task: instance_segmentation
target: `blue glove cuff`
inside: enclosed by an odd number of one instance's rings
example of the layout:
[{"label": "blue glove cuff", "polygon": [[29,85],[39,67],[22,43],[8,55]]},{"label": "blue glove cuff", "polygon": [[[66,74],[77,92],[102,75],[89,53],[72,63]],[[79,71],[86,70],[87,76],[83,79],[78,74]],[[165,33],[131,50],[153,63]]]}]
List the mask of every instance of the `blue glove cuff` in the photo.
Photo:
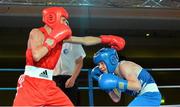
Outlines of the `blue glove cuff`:
[{"label": "blue glove cuff", "polygon": [[128,86],[128,81],[123,79],[120,79],[118,85],[118,87],[121,91],[122,92],[126,91]]}]

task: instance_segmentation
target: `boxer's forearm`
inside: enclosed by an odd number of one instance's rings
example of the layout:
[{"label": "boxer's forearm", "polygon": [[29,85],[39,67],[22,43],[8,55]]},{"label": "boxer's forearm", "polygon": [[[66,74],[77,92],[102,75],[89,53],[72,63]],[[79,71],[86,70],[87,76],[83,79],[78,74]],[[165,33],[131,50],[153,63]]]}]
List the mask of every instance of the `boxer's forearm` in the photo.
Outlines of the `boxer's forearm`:
[{"label": "boxer's forearm", "polygon": [[121,97],[121,92],[115,92],[115,90],[112,91],[108,93],[113,102],[118,103],[120,101]]},{"label": "boxer's forearm", "polygon": [[69,39],[64,40],[63,42],[67,42],[72,43],[82,44],[87,46],[91,45],[95,45],[101,43],[101,39],[98,37],[89,36],[83,37],[76,37],[74,36]]},{"label": "boxer's forearm", "polygon": [[46,47],[42,46],[41,47],[33,49],[32,50],[32,55],[35,62],[37,62],[42,58],[48,53],[48,49]]}]

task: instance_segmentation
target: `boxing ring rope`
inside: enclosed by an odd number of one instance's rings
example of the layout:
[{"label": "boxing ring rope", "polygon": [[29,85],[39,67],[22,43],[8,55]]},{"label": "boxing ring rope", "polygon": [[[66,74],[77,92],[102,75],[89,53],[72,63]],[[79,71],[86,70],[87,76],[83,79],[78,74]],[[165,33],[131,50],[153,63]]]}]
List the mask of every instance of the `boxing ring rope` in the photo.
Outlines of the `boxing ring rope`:
[{"label": "boxing ring rope", "polygon": [[[88,72],[88,87],[78,87],[78,89],[83,90],[88,90],[89,102],[89,106],[93,107],[94,105],[93,94],[93,90],[96,90],[100,88],[98,87],[93,87],[93,81],[92,77],[91,72],[92,69],[81,69],[82,72]],[[157,71],[155,72],[160,71],[164,71],[162,72],[167,71],[180,71],[180,68],[147,68],[148,71]],[[0,72],[24,72],[24,69],[12,68],[0,68]],[[158,86],[158,88],[180,88],[180,85],[167,85],[165,86]],[[0,91],[4,91],[8,90],[11,91],[15,91],[16,89],[17,88],[11,87],[6,88],[8,87],[0,87]]]},{"label": "boxing ring rope", "polygon": [[[180,68],[145,68],[149,71],[180,71]],[[0,72],[2,72],[6,71],[7,73],[7,71],[11,72],[15,71],[14,72],[24,71],[24,68],[0,68]],[[90,69],[81,69],[81,71],[87,71]]]},{"label": "boxing ring rope", "polygon": [[180,68],[149,68],[146,70],[151,71],[180,71]]}]

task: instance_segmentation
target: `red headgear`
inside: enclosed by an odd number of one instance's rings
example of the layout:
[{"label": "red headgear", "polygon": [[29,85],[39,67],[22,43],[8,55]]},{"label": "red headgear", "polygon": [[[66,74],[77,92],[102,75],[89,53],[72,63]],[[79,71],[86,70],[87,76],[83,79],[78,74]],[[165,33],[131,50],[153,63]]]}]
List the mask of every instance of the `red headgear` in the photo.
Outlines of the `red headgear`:
[{"label": "red headgear", "polygon": [[60,21],[60,19],[62,16],[66,18],[67,20],[69,17],[68,12],[62,7],[51,7],[43,9],[42,14],[43,18],[43,22],[49,26],[49,27],[54,28],[56,25],[61,24]]}]

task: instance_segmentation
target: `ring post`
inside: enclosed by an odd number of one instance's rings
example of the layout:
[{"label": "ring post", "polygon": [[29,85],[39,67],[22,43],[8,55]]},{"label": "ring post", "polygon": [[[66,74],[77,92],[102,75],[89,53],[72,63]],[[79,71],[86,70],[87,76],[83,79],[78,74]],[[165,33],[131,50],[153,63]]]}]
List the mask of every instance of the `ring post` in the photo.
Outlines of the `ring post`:
[{"label": "ring post", "polygon": [[89,106],[92,107],[94,106],[93,97],[93,82],[91,73],[91,69],[88,69],[88,79],[89,93]]}]

